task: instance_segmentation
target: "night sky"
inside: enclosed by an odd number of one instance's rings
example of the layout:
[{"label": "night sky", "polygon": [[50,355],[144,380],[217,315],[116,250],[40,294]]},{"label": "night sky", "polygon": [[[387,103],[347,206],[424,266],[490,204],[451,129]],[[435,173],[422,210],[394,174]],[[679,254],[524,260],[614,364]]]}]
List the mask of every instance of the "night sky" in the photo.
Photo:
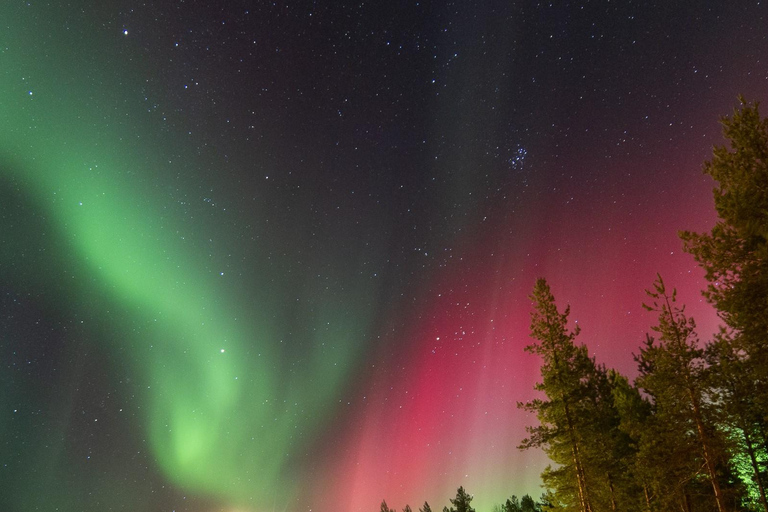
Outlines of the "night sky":
[{"label": "night sky", "polygon": [[529,294],[537,277],[547,277],[561,306],[569,302],[591,355],[631,376],[637,349],[654,318],[640,307],[657,272],[678,289],[705,338],[716,329],[716,316],[702,300],[703,274],[681,249],[678,230],[707,230],[715,220],[710,181],[701,171],[713,145],[722,143],[718,118],[733,111],[740,93],[750,100],[768,100],[768,6],[758,1],[358,2],[69,1],[4,0],[0,6],[0,511],[377,511],[382,498],[398,509],[428,500],[437,511],[464,485],[484,512],[513,493],[539,496],[544,454],[515,448],[536,419],[515,406],[533,397],[539,361],[522,350],[529,342]]}]

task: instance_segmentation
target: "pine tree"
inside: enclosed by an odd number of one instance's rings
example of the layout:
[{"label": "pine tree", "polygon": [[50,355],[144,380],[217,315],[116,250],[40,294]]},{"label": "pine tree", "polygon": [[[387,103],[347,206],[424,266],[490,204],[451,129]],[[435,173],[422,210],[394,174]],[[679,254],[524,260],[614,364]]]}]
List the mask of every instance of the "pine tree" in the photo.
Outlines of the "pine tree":
[{"label": "pine tree", "polygon": [[[674,406],[675,401],[657,396],[655,385],[659,386],[658,395],[665,392],[663,380],[658,374],[653,382],[643,382],[643,374],[656,372],[653,361],[658,351],[658,346],[650,336],[636,358],[641,368],[638,383],[653,401],[649,403],[631,397],[622,413],[627,415],[627,420],[622,422],[622,428],[630,432],[637,448],[632,470],[642,488],[647,511],[679,509],[685,511],[691,511],[691,494],[695,494],[696,480],[702,469],[702,462],[694,429],[690,427],[690,416],[686,409]],[[644,373],[643,365],[648,365]]]},{"label": "pine tree", "polygon": [[526,494],[520,500],[514,494],[501,505],[496,505],[493,509],[501,512],[542,512],[541,505],[533,500],[530,496]]},{"label": "pine tree", "polygon": [[592,406],[590,420],[586,425],[585,438],[590,441],[586,446],[586,458],[589,472],[596,481],[592,486],[593,503],[596,509],[603,510],[630,512],[644,510],[644,500],[641,487],[632,471],[636,461],[637,446],[630,434],[622,428],[622,415],[619,407],[626,406],[619,401],[627,397],[622,395],[630,391],[627,378],[614,370],[608,370],[602,365],[596,365],[588,381]]},{"label": "pine tree", "polygon": [[539,500],[539,507],[542,512],[549,512],[557,509],[556,500],[550,490],[546,490],[541,496]]},{"label": "pine tree", "polygon": [[475,512],[475,509],[471,507],[471,502],[473,497],[466,492],[462,486],[460,486],[457,491],[455,499],[449,500],[452,506],[448,509],[452,512]]},{"label": "pine tree", "polygon": [[740,97],[741,109],[735,111],[732,117],[722,119],[723,131],[730,147],[714,147],[712,160],[705,163],[704,172],[718,182],[714,192],[714,201],[719,220],[709,233],[681,232],[685,250],[691,253],[704,269],[709,283],[704,296],[714,304],[725,323],[733,332],[732,336],[734,348],[746,355],[744,369],[756,383],[758,405],[765,415],[768,410],[768,119],[762,119],[757,104],[749,105]]},{"label": "pine tree", "polygon": [[432,512],[431,508],[427,501],[425,501],[423,507],[419,508],[420,512]]},{"label": "pine tree", "polygon": [[[722,438],[708,415],[707,406],[710,402],[702,350],[699,346],[693,319],[686,318],[683,308],[676,306],[676,292],[668,293],[660,275],[651,291],[646,292],[653,301],[650,306],[644,305],[647,310],[659,313],[658,325],[652,328],[659,334],[659,343],[649,336],[638,357],[640,375],[637,383],[654,399],[656,439],[664,441],[674,440],[665,449],[676,447],[691,455],[699,452],[703,460],[703,466],[715,496],[718,512],[727,512],[726,499],[722,490],[720,473],[722,464],[728,460],[728,455],[723,446]],[[684,494],[683,501],[687,502],[688,496]],[[694,472],[688,479],[693,480]]]},{"label": "pine tree", "polygon": [[521,498],[520,503],[520,512],[541,512],[541,508],[530,496],[526,494]]},{"label": "pine tree", "polygon": [[748,457],[753,476],[751,486],[757,488],[758,498],[764,510],[768,510],[765,486],[765,466],[761,462],[768,454],[768,119],[761,119],[758,103],[749,105],[740,97],[741,109],[735,111],[732,117],[722,119],[724,136],[730,144],[714,148],[712,160],[705,163],[704,172],[718,182],[714,192],[714,201],[719,220],[709,233],[681,232],[685,250],[691,253],[705,270],[709,284],[704,295],[717,309],[727,328],[709,348],[709,361],[716,369],[713,373],[729,427],[739,432],[737,439],[741,454]]},{"label": "pine tree", "polygon": [[403,512],[412,512],[411,506],[407,505],[403,508]]},{"label": "pine tree", "polygon": [[638,501],[628,477],[629,459],[634,455],[629,436],[619,428],[621,419],[614,400],[613,388],[615,380],[621,378],[615,370],[608,371],[604,365],[595,365],[587,378],[589,405],[589,421],[584,421],[583,436],[586,442],[584,452],[587,471],[587,478],[592,480],[591,488],[593,504],[597,510],[604,510],[630,512],[636,509],[633,502]]},{"label": "pine tree", "polygon": [[768,457],[765,440],[765,421],[756,400],[759,392],[750,370],[750,364],[744,353],[739,350],[731,335],[724,328],[712,343],[708,345],[706,357],[711,369],[711,379],[714,391],[713,400],[720,407],[721,415],[720,420],[731,435],[737,450],[734,463],[747,488],[749,495],[745,499],[760,502],[764,511],[768,512],[765,484],[766,461]]},{"label": "pine tree", "polygon": [[[664,484],[669,482],[669,476],[655,456],[671,451],[659,449],[653,441],[657,440],[653,427],[652,404],[642,396],[637,387],[630,384],[627,378],[615,372],[612,376],[612,391],[614,403],[620,419],[619,430],[625,434],[628,444],[628,450],[624,455],[623,462],[627,484],[630,488],[629,493],[633,495],[632,501],[636,508],[647,512],[656,507],[651,504],[659,501],[658,496],[670,494],[661,490]],[[638,497],[642,504],[637,506]]]},{"label": "pine tree", "polygon": [[380,512],[395,512],[395,510],[389,508],[385,500],[382,500],[380,508]]},{"label": "pine tree", "polygon": [[531,436],[522,442],[520,448],[543,447],[546,453],[560,467],[554,468],[550,467],[541,475],[546,486],[556,491],[559,499],[563,499],[578,507],[581,512],[593,512],[585,466],[583,436],[584,430],[583,421],[589,417],[588,383],[590,374],[595,371],[594,361],[590,359],[585,346],[576,346],[574,342],[579,331],[578,326],[570,332],[567,325],[570,307],[560,314],[548,285],[544,279],[538,279],[531,297],[535,305],[531,317],[531,337],[537,341],[525,349],[542,357],[541,371],[542,381],[536,385],[536,389],[545,393],[548,400],[537,399],[517,406],[536,413],[541,425],[527,429]]},{"label": "pine tree", "polygon": [[508,498],[502,507],[503,512],[521,512],[521,507],[518,497],[513,495],[509,498]]}]

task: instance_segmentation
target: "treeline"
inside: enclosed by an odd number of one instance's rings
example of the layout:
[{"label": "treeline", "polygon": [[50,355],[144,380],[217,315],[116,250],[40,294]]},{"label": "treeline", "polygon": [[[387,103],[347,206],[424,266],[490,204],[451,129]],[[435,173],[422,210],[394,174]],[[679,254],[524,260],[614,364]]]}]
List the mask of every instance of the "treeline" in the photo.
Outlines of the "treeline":
[{"label": "treeline", "polygon": [[[534,501],[529,495],[524,495],[520,500],[513,494],[505,503],[495,506],[492,512],[542,512],[542,504]],[[473,496],[467,493],[463,487],[459,487],[455,499],[450,499],[450,506],[443,507],[442,512],[476,512],[471,503]],[[380,512],[397,512],[393,509],[390,509],[384,499],[381,504]],[[419,512],[432,512],[431,506],[425,501],[422,507],[418,508]],[[405,512],[412,512],[411,506],[407,505],[402,509]]]},{"label": "treeline", "polygon": [[[712,159],[704,164],[704,171],[715,180],[714,201],[719,220],[709,233],[680,232],[684,247],[704,269],[708,285],[703,294],[716,309],[724,327],[709,340],[699,340],[695,324],[660,276],[651,286],[645,308],[657,315],[656,323],[636,353],[637,376],[633,381],[591,358],[585,346],[576,342],[579,330],[568,326],[569,306],[560,311],[545,279],[537,280],[532,294],[531,345],[525,349],[541,357],[541,382],[536,385],[543,397],[517,406],[536,414],[540,425],[527,428],[529,435],[519,448],[542,448],[553,462],[542,474],[545,492],[538,504],[526,495],[519,503],[514,497],[493,509],[497,512],[708,512],[767,511],[768,461],[768,120],[761,118],[757,104],[748,104],[741,98],[741,107],[722,121],[728,146],[714,148]],[[473,512],[471,497],[460,487],[456,497],[442,512]],[[426,502],[419,512],[432,512]],[[381,512],[392,512],[383,501]]]},{"label": "treeline", "polygon": [[703,295],[715,307],[724,326],[710,340],[699,340],[695,324],[660,277],[652,284],[645,307],[659,318],[635,356],[638,372],[634,382],[590,358],[585,346],[575,341],[580,330],[568,328],[569,307],[560,312],[546,280],[537,280],[532,296],[531,335],[535,342],[526,349],[541,358],[541,382],[535,386],[545,397],[518,406],[537,415],[540,425],[528,428],[529,435],[520,448],[542,448],[553,462],[541,475],[546,489],[543,510],[590,512],[616,511],[631,512],[768,511],[765,486],[768,463],[768,222],[768,120],[761,119],[757,106],[741,102],[741,108],[722,122],[729,147],[717,147],[703,169],[718,183],[713,193],[719,220],[709,233],[681,232],[684,249],[705,269],[708,285]]}]

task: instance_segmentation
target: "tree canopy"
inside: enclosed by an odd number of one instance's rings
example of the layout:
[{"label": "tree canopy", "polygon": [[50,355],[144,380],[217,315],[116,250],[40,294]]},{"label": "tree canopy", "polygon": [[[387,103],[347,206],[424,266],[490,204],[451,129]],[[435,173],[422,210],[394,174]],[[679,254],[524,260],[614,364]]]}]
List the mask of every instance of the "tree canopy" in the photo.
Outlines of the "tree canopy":
[{"label": "tree canopy", "polygon": [[[765,486],[768,475],[768,120],[760,117],[758,106],[741,100],[741,107],[722,122],[728,145],[715,147],[712,160],[705,163],[703,171],[717,181],[713,198],[719,221],[707,233],[680,232],[683,244],[705,271],[708,284],[703,296],[713,305],[725,325],[709,339],[700,340],[696,324],[660,275],[647,292],[649,302],[643,306],[656,316],[652,334],[641,340],[635,356],[637,375],[634,381],[590,357],[586,346],[577,342],[580,328],[569,326],[570,305],[560,310],[545,278],[536,280],[533,290],[530,335],[533,341],[526,349],[540,358],[541,380],[534,386],[541,396],[517,406],[536,415],[539,424],[527,427],[528,437],[521,442],[520,449],[542,448],[552,462],[541,475],[546,491],[538,503],[527,495],[520,499],[513,495],[493,509],[498,512],[664,512],[669,511],[768,512]],[[471,495],[461,486],[442,512],[473,512]],[[432,512],[426,501],[419,512]],[[382,501],[381,512],[393,512]]]}]

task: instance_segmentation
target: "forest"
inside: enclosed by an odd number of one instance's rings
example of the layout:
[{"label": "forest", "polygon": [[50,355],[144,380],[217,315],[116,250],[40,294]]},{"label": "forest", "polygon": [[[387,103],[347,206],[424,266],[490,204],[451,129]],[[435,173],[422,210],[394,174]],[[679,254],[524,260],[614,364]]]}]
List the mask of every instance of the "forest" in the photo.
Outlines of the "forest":
[{"label": "forest", "polygon": [[[649,286],[645,308],[658,316],[652,331],[634,354],[638,374],[632,379],[598,362],[578,340],[579,328],[568,325],[570,306],[560,309],[545,279],[538,279],[532,292],[531,343],[526,349],[541,359],[541,381],[535,386],[542,397],[517,406],[536,415],[539,424],[527,428],[529,436],[521,442],[519,449],[542,449],[552,462],[541,474],[544,492],[537,502],[527,495],[519,500],[514,496],[494,508],[494,512],[562,511],[567,512],[705,512],[768,511],[766,492],[768,461],[768,119],[761,118],[757,104],[740,99],[741,107],[721,121],[727,145],[714,147],[712,159],[704,163],[704,172],[716,182],[713,194],[718,220],[709,233],[680,232],[683,247],[704,270],[708,286],[701,292],[717,311],[722,327],[711,339],[700,339],[694,318],[688,317],[673,288],[660,276]],[[471,495],[461,486],[442,512],[473,512]],[[380,512],[394,512],[383,501]],[[432,512],[428,502],[419,511]]]}]

